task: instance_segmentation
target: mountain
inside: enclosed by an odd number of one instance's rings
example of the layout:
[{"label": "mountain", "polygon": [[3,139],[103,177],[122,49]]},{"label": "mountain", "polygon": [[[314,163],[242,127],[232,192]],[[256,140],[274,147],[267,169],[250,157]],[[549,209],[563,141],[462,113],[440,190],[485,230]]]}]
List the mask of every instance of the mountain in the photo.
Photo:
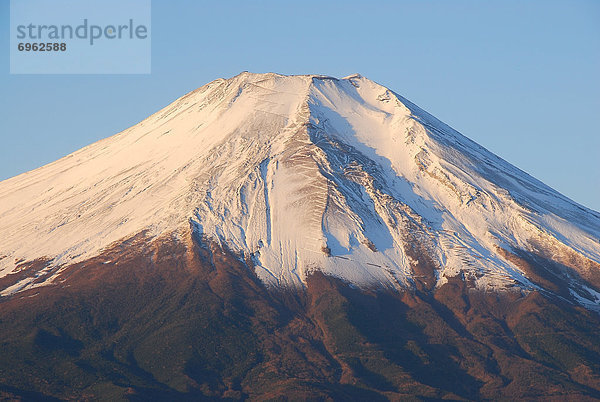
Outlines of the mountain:
[{"label": "mountain", "polygon": [[219,79],[189,93],[133,127],[40,168],[0,182],[0,341],[5,352],[0,361],[0,394],[9,398],[146,399],[251,398],[403,399],[407,397],[465,399],[496,398],[600,399],[600,349],[594,335],[600,328],[600,214],[575,203],[465,137],[394,92],[357,74],[341,79],[317,75],[292,76],[244,73],[230,79]]}]

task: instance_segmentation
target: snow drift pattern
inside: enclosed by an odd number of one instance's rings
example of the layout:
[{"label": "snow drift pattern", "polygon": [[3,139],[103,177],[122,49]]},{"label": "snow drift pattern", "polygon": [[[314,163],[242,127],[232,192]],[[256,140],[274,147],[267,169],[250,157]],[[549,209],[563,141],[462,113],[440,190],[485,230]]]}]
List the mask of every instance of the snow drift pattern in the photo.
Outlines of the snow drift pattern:
[{"label": "snow drift pattern", "polygon": [[[461,275],[479,288],[538,287],[506,251],[524,250],[555,261],[585,277],[594,274],[600,260],[600,215],[570,200],[477,145],[395,93],[357,74],[341,79],[317,75],[295,76],[243,73],[228,80],[218,79],[188,94],[133,127],[43,167],[0,183],[0,277],[16,272],[23,262],[44,258],[50,261],[40,273],[53,272],[46,281],[36,281],[33,275],[2,290],[2,296],[50,282],[63,267],[90,258],[120,239],[142,232],[153,238],[171,232],[183,237],[191,226],[195,235],[221,243],[254,264],[257,275],[270,286],[301,287],[308,273],[316,269],[363,287],[412,287],[417,277],[414,246],[430,260],[438,287],[450,277]],[[572,285],[573,295],[590,307],[599,306],[600,294],[586,285]]]}]

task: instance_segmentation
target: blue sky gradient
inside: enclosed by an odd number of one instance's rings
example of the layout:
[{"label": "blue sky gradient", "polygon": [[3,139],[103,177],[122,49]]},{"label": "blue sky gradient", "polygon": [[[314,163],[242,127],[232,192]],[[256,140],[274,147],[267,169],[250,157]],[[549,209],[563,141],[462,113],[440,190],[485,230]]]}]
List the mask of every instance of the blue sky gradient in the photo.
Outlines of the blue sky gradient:
[{"label": "blue sky gradient", "polygon": [[581,1],[328,1],[156,1],[152,1],[152,75],[9,75],[9,1],[0,1],[0,180],[49,163],[90,143],[116,133],[136,123],[187,92],[217,78],[234,76],[242,71],[294,74],[317,73],[341,77],[357,72],[396,91],[483,146],[581,204],[600,211],[600,1]]}]

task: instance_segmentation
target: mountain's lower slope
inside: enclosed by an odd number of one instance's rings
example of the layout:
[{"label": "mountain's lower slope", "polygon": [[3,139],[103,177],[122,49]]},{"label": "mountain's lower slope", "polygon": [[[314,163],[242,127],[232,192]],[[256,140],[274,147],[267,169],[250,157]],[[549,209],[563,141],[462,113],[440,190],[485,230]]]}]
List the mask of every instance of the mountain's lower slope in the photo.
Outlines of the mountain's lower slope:
[{"label": "mountain's lower slope", "polygon": [[455,277],[433,291],[423,288],[415,290],[363,290],[318,271],[308,276],[304,289],[267,288],[237,256],[213,242],[194,241],[189,233],[169,234],[153,240],[141,234],[116,245],[93,258],[63,270],[52,285],[31,289],[0,299],[0,396],[10,399],[143,400],[198,400],[219,398],[265,400],[296,399],[372,400],[429,399],[483,399],[600,400],[600,346],[597,341],[600,318],[593,312],[536,291],[487,292],[471,287],[473,283]]},{"label": "mountain's lower slope", "polygon": [[218,79],[188,94],[147,119],[121,133],[84,148],[56,162],[0,183],[0,297],[56,282],[61,272],[101,254],[116,242],[143,232],[151,239],[190,227],[241,256],[267,286],[290,289],[307,287],[307,278],[317,270],[365,289],[432,289],[459,277],[481,289],[507,290],[513,287],[551,293],[596,310],[600,305],[600,215],[571,201],[466,138],[390,90],[356,74],[342,79],[315,75],[297,76],[243,73],[228,80]]}]

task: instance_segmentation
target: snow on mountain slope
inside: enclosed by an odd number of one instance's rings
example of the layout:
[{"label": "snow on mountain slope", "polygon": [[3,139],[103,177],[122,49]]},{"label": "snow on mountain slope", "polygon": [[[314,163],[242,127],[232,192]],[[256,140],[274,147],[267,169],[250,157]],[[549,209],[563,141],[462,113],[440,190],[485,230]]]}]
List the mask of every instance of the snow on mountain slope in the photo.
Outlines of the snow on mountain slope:
[{"label": "snow on mountain slope", "polygon": [[[585,277],[596,275],[600,260],[600,215],[575,203],[477,145],[395,93],[359,75],[339,79],[317,75],[296,76],[243,73],[229,80],[219,79],[189,93],[137,125],[50,164],[0,183],[0,277],[16,272],[22,262],[45,258],[52,261],[44,270],[54,270],[49,279],[37,284],[33,275],[2,289],[2,296],[50,282],[62,268],[95,255],[118,240],[144,231],[150,238],[171,232],[184,235],[191,225],[196,234],[222,244],[253,261],[258,276],[270,286],[302,286],[308,272],[318,269],[361,286],[412,287],[419,276],[414,268],[416,255],[427,254],[439,286],[450,276],[463,275],[481,288],[536,287],[525,271],[501,250],[526,250],[559,263]],[[582,292],[580,285],[572,290],[583,304],[598,305],[593,288]]]}]

